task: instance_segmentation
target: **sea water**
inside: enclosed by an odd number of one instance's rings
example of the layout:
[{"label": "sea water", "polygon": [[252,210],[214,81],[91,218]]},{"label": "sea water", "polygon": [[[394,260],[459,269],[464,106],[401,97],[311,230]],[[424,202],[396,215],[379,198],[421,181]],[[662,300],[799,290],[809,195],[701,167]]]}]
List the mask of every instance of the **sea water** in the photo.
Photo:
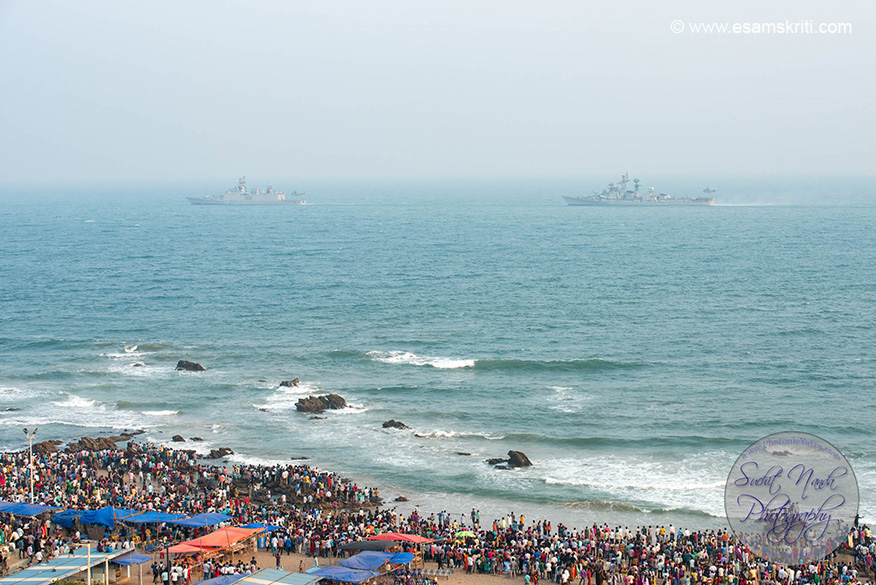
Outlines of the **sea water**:
[{"label": "sea water", "polygon": [[[862,517],[873,519],[876,455],[872,449],[876,372],[876,206],[733,206],[654,208],[577,208],[564,205],[561,189],[476,183],[439,185],[337,187],[307,194],[313,205],[278,207],[193,207],[173,188],[38,192],[0,199],[0,423],[0,448],[26,448],[22,427],[39,427],[38,440],[117,434],[120,429],[145,429],[142,439],[164,443],[178,433],[198,452],[230,446],[233,462],[287,462],[296,456],[379,488],[387,501],[403,494],[425,510],[463,514],[477,507],[485,520],[510,511],[579,525],[595,522],[723,527],[723,485],[735,458],[754,440],[777,431],[802,430],[828,439],[850,459],[860,485]],[[340,393],[351,406],[315,419],[294,409],[300,396]],[[520,449],[535,463],[532,468],[504,471],[483,461]],[[176,372],[180,358],[203,363],[206,372]],[[769,200],[751,180],[747,201]],[[388,418],[403,421],[411,430],[383,429]],[[300,387],[279,387],[280,381],[298,377]]]}]

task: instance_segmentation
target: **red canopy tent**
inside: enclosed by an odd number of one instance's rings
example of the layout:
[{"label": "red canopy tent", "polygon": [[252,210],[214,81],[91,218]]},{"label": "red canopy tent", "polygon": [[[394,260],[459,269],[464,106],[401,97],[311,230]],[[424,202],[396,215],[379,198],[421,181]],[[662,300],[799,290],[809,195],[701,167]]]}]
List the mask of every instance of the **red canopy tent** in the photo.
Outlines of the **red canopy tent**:
[{"label": "red canopy tent", "polygon": [[262,528],[249,529],[233,527],[225,527],[210,533],[202,537],[183,542],[169,548],[169,552],[173,554],[179,554],[205,552],[220,550],[231,546],[250,537],[254,534],[262,531]]},{"label": "red canopy tent", "polygon": [[394,533],[387,533],[370,536],[365,539],[370,540],[381,540],[398,541],[414,543],[414,544],[431,543],[435,540],[417,535],[411,535],[392,532]]}]

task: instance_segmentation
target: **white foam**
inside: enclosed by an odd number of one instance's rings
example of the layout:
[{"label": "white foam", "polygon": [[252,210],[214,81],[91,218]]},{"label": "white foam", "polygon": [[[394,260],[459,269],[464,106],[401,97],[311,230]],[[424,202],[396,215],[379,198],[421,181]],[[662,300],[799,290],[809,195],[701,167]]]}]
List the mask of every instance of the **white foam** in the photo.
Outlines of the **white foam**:
[{"label": "white foam", "polygon": [[260,404],[255,403],[251,406],[260,410],[271,411],[282,411],[293,410],[299,399],[313,394],[317,394],[324,391],[315,386],[307,384],[301,384],[296,387],[279,387],[271,394],[266,397],[265,402]]},{"label": "white foam", "polygon": [[156,411],[142,411],[141,414],[148,416],[157,416],[161,417],[172,416],[179,414],[179,411],[171,410],[160,410]]},{"label": "white foam", "polygon": [[325,411],[325,414],[346,415],[361,414],[368,411],[368,408],[363,405],[348,403],[346,407],[342,409],[330,410]]},{"label": "white foam", "polygon": [[18,398],[19,397],[33,395],[34,393],[33,391],[12,387],[0,387],[0,395],[2,395],[6,398],[14,397]]},{"label": "white foam", "polygon": [[60,407],[67,408],[92,408],[101,404],[99,401],[84,398],[71,394],[62,391],[58,393],[61,395],[65,395],[69,398],[63,401],[54,401],[53,404]]},{"label": "white foam", "polygon": [[620,456],[615,454],[584,458],[547,459],[540,461],[534,470],[541,473],[546,484],[573,486],[607,495],[609,499],[624,502],[647,502],[662,507],[695,509],[714,515],[723,514],[723,490],[726,480],[726,470],[732,463],[734,457],[722,451],[704,453],[698,453],[678,459],[664,458],[649,454]]},{"label": "white foam", "polygon": [[468,432],[463,432],[439,430],[434,430],[434,431],[423,433],[417,433],[420,437],[431,438],[477,438],[489,440],[501,440],[506,437],[503,435],[497,435],[488,433]]},{"label": "white foam", "polygon": [[470,367],[474,367],[476,360],[472,359],[464,359],[444,357],[438,357],[420,356],[411,352],[401,351],[371,351],[366,354],[373,360],[383,363],[422,366],[430,366],[437,369],[457,369]]},{"label": "white foam", "polygon": [[[112,365],[106,371],[114,374],[118,374],[126,376],[141,377],[148,377],[157,376],[161,374],[171,374],[169,369],[152,365],[146,365],[139,362],[132,362],[132,363]],[[134,365],[139,363],[142,365]]]},{"label": "white foam", "polygon": [[261,457],[239,453],[234,453],[227,457],[228,461],[232,463],[237,463],[247,465],[260,465],[264,466],[285,465],[292,463],[291,460],[274,459]]},{"label": "white foam", "polygon": [[123,351],[126,353],[132,353],[136,351],[138,347],[137,345],[132,345],[134,346],[126,346]]}]

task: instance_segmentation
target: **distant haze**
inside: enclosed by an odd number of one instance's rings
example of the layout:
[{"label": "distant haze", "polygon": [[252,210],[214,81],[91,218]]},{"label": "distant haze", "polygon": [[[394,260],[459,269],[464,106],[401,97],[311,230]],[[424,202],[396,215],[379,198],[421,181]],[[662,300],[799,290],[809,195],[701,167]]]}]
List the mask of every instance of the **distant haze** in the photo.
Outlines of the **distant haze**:
[{"label": "distant haze", "polygon": [[[649,2],[481,1],[155,1],[145,2],[0,0],[0,184],[63,181],[216,181],[231,184],[242,174],[280,181],[294,179],[604,177],[605,183],[626,170],[635,175],[831,174],[870,175],[874,174],[876,13],[869,2],[746,1],[723,5],[690,1]],[[768,35],[674,34],[669,27],[673,20],[737,22],[800,21],[852,23],[853,33],[842,35]]]}]

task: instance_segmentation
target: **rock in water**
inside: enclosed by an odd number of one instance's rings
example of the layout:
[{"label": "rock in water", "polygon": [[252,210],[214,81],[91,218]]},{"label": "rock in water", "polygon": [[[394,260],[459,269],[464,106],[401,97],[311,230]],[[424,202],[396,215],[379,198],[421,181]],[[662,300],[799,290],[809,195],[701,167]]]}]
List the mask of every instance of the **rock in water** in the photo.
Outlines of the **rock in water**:
[{"label": "rock in water", "polygon": [[407,425],[399,421],[393,420],[395,419],[391,419],[383,423],[382,426],[384,428],[410,429]]},{"label": "rock in water", "polygon": [[57,441],[46,441],[42,442],[33,444],[32,449],[34,454],[46,454],[53,453],[57,452]]},{"label": "rock in water", "polygon": [[174,435],[171,440],[174,442],[185,442],[185,439],[180,435]]},{"label": "rock in water", "polygon": [[279,386],[282,387],[298,387],[299,383],[299,379],[295,378],[294,380],[285,380],[280,382]]},{"label": "rock in water", "polygon": [[179,360],[175,369],[179,371],[204,371],[207,369],[205,367],[198,363],[185,360]]},{"label": "rock in water", "polygon": [[312,395],[298,400],[296,404],[296,409],[301,412],[318,414],[330,409],[340,409],[345,408],[347,404],[344,398],[336,394],[327,394],[329,395],[315,396]]},{"label": "rock in water", "polygon": [[344,398],[339,395],[335,394],[330,394],[326,397],[328,400],[330,409],[339,409],[346,408],[347,404]]},{"label": "rock in water", "polygon": [[212,449],[208,455],[203,457],[203,459],[219,459],[235,453],[229,448],[224,447],[217,449]]},{"label": "rock in water", "polygon": [[116,443],[112,438],[107,437],[92,438],[84,437],[77,442],[68,443],[66,450],[68,452],[75,452],[85,450],[92,451],[109,450],[113,450],[117,449]]},{"label": "rock in water", "polygon": [[509,467],[515,468],[519,467],[523,467],[532,466],[531,462],[525,454],[519,451],[512,451],[514,450],[508,452],[509,459],[508,462]]}]

